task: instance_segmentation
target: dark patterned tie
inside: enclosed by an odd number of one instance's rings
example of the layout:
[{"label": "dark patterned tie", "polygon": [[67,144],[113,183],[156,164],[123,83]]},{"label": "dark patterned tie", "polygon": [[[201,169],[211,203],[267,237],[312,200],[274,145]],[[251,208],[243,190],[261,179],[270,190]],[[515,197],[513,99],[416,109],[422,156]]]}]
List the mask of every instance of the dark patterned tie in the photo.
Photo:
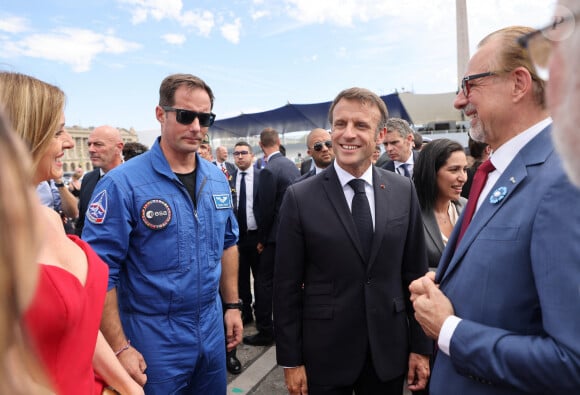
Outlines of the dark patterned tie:
[{"label": "dark patterned tie", "polygon": [[410,178],[411,177],[408,168],[409,165],[406,163],[402,163],[404,164],[400,165],[400,169],[401,167],[403,171],[403,175],[408,178]]},{"label": "dark patterned tie", "polygon": [[240,235],[244,235],[247,231],[247,227],[246,204],[246,187],[245,178],[246,172],[241,172],[240,188],[239,193],[239,199],[237,216],[238,218],[239,231]]},{"label": "dark patterned tie", "polygon": [[465,209],[460,231],[457,241],[456,246],[457,247],[465,232],[474,214],[479,196],[486,183],[489,173],[495,169],[494,165],[488,159],[479,166],[474,176],[471,187],[467,204]]},{"label": "dark patterned tie", "polygon": [[372,243],[373,233],[373,222],[371,214],[370,207],[365,191],[365,181],[361,179],[353,179],[348,183],[355,192],[352,202],[352,214],[363,250],[366,264],[368,263]]}]

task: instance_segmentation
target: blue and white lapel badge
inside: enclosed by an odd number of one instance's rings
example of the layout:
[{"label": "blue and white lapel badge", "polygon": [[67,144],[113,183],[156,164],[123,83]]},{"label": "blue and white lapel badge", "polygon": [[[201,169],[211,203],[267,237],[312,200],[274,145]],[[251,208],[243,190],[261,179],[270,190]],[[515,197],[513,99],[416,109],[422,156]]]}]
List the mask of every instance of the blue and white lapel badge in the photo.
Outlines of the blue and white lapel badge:
[{"label": "blue and white lapel badge", "polygon": [[502,186],[498,188],[490,195],[489,202],[492,204],[496,204],[503,200],[507,193],[507,188],[504,186]]},{"label": "blue and white lapel badge", "polygon": [[232,208],[232,202],[231,195],[229,194],[214,194],[213,197],[214,204],[217,210],[218,209],[227,209]]},{"label": "blue and white lapel badge", "polygon": [[104,222],[107,212],[108,206],[108,202],[106,190],[103,190],[94,197],[90,203],[86,213],[86,218],[92,223],[97,224],[101,224]]}]

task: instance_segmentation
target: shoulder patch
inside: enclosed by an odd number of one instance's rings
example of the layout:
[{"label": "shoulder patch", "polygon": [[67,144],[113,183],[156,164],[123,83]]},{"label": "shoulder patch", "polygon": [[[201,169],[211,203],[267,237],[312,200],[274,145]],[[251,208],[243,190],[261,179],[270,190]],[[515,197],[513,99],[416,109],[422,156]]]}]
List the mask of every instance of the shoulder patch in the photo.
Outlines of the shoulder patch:
[{"label": "shoulder patch", "polygon": [[214,194],[213,197],[214,204],[217,210],[218,209],[225,209],[232,208],[232,204],[231,197],[229,194]]},{"label": "shoulder patch", "polygon": [[144,203],[141,209],[141,218],[145,226],[153,230],[159,230],[165,228],[170,222],[172,218],[172,211],[168,203],[160,199],[152,199]]},{"label": "shoulder patch", "polygon": [[95,196],[92,200],[89,205],[86,213],[86,217],[91,223],[98,224],[102,224],[106,217],[108,206],[107,191],[103,190]]}]

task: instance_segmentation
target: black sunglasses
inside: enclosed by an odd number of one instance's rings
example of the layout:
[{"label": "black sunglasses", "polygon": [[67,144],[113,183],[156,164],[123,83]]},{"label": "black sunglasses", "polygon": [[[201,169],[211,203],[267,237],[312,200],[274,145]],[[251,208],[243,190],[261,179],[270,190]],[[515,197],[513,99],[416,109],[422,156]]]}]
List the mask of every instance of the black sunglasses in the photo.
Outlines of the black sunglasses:
[{"label": "black sunglasses", "polygon": [[322,150],[324,144],[328,149],[332,148],[332,141],[330,140],[329,140],[322,142],[318,142],[313,145],[313,149],[318,152]]},{"label": "black sunglasses", "polygon": [[161,107],[167,112],[176,112],[176,121],[184,125],[190,125],[196,118],[199,120],[200,126],[204,127],[208,127],[212,126],[215,120],[216,115],[213,113],[196,112],[188,110],[183,109],[179,109],[172,107],[166,106]]}]

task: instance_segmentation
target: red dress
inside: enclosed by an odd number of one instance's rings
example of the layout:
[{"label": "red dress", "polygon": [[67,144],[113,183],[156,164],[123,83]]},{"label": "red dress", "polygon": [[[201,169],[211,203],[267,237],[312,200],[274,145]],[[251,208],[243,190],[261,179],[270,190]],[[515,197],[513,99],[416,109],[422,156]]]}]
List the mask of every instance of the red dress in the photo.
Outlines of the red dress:
[{"label": "red dress", "polygon": [[33,345],[57,393],[61,395],[86,395],[101,394],[104,384],[95,377],[92,362],[107,289],[108,267],[97,255],[88,244],[76,236],[68,236],[82,249],[87,257],[88,267],[86,283],[84,287],[74,275],[59,267],[41,264],[38,286],[33,300],[25,315],[24,319]]}]

